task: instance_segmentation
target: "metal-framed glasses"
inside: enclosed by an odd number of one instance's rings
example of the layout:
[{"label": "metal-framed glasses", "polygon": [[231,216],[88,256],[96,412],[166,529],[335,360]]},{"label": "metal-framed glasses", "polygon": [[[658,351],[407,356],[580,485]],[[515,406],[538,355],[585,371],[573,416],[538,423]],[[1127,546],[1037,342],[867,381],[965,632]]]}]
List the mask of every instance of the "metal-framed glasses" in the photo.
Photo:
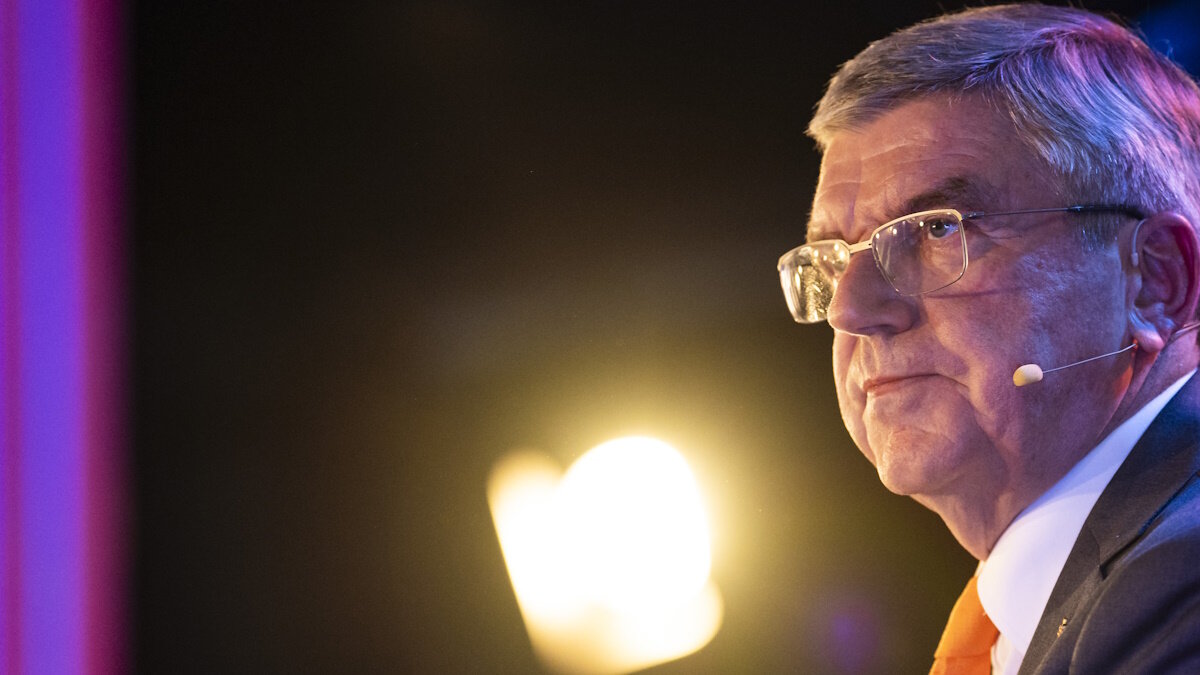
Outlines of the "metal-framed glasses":
[{"label": "metal-framed glasses", "polygon": [[880,273],[900,295],[913,296],[934,292],[953,284],[964,276],[968,263],[968,249],[963,222],[993,216],[1060,212],[1083,213],[1114,212],[1141,220],[1145,217],[1139,209],[1125,205],[1076,205],[1065,207],[993,212],[963,212],[953,209],[939,209],[917,212],[890,221],[876,228],[866,240],[853,244],[840,240],[823,240],[804,244],[785,253],[778,262],[781,285],[791,314],[798,323],[816,323],[826,320],[827,311],[852,255],[870,249]]}]

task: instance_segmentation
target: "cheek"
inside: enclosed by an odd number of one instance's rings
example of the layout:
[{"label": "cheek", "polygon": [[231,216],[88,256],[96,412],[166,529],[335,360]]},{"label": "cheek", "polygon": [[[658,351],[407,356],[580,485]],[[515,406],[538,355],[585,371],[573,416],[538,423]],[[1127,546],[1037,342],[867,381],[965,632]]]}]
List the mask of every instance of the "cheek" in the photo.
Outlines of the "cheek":
[{"label": "cheek", "polygon": [[867,438],[864,416],[865,406],[865,397],[862,391],[851,384],[851,372],[856,342],[854,337],[835,333],[832,359],[839,407],[844,425],[863,454],[874,464],[875,458]]}]

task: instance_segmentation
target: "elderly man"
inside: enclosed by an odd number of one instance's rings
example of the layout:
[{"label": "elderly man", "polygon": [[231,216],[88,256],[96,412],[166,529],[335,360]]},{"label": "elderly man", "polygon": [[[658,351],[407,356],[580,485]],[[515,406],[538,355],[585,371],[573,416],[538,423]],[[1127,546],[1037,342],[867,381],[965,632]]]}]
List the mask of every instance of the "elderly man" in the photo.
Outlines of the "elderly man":
[{"label": "elderly man", "polygon": [[1080,9],[1010,4],[961,12],[913,26],[870,45],[835,74],[808,130],[824,154],[805,245],[786,253],[778,264],[787,302],[797,322],[828,321],[834,331],[833,364],[841,413],[851,436],[889,490],[910,496],[938,513],[963,547],[982,562],[954,609],[935,657],[934,672],[1029,673],[1200,672],[1200,380],[1191,379],[1200,359],[1195,329],[1200,275],[1200,91],[1187,75],[1120,25]]}]

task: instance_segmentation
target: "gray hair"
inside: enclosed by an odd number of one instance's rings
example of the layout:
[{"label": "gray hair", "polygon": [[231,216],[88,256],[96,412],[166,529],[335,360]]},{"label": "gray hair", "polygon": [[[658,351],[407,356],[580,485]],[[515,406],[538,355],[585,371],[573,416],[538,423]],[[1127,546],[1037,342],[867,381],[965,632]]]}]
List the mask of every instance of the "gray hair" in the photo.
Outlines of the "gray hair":
[{"label": "gray hair", "polygon": [[[1058,188],[1062,199],[1138,206],[1148,213],[1173,209],[1198,226],[1200,218],[1200,89],[1186,73],[1128,29],[1086,10],[1031,4],[1014,4],[972,9],[931,19],[879,39],[838,69],[819,104],[807,131],[823,152],[835,132],[860,128],[898,105],[927,95],[978,96],[1013,121],[1016,137],[1047,164],[1061,182]],[[1091,235],[1108,241],[1116,234],[1111,222]]]}]

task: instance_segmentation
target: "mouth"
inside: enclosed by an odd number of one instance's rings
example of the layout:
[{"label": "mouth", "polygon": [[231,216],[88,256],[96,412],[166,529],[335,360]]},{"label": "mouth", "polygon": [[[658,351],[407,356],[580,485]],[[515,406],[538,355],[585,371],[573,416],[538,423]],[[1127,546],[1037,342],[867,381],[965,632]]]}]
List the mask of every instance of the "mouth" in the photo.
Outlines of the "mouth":
[{"label": "mouth", "polygon": [[917,374],[872,377],[863,384],[863,392],[869,396],[880,396],[899,391],[911,385],[918,384],[937,376],[930,373],[921,373]]}]

